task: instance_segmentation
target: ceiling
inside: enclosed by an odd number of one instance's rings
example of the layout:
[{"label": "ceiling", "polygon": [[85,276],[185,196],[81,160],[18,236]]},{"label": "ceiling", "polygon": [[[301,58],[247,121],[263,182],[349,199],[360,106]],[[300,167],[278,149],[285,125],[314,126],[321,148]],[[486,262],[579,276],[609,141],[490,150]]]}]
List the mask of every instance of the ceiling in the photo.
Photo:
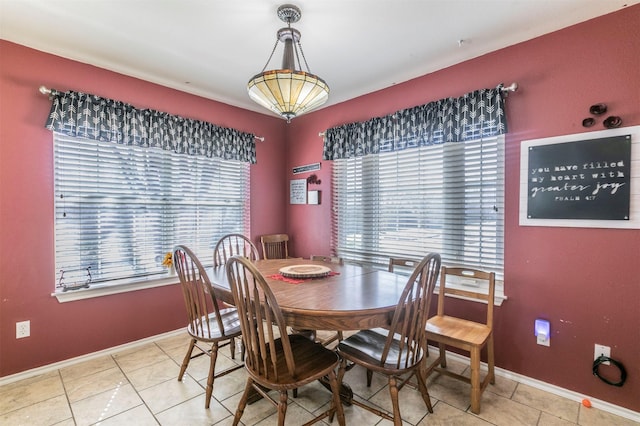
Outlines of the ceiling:
[{"label": "ceiling", "polygon": [[[252,76],[262,71],[275,43],[277,30],[286,26],[276,15],[277,8],[286,1],[262,0],[0,0],[0,38],[47,52],[239,107],[267,114],[272,114],[249,99],[245,86]],[[292,26],[301,32],[301,44],[311,71],[325,80],[331,89],[328,106],[408,80],[522,41],[618,10],[640,0],[296,0],[292,3],[302,10],[302,18]],[[278,48],[267,69],[281,68],[282,42]],[[83,90],[69,86],[61,89]]]}]

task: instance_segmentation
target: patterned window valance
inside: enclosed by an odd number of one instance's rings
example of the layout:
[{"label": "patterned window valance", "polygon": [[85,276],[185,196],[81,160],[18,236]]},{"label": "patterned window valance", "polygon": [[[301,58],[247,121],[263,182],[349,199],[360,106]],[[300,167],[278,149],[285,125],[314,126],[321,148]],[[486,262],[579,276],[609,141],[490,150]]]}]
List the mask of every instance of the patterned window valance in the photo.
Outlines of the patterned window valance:
[{"label": "patterned window valance", "polygon": [[382,117],[376,117],[364,122],[351,123],[331,128],[326,130],[323,153],[323,159],[329,160],[358,157],[370,154],[374,154],[449,142],[462,142],[507,133],[502,84],[494,89],[480,89],[457,98],[447,98],[422,105],[398,111],[393,114]]},{"label": "patterned window valance", "polygon": [[73,91],[63,92],[51,91],[52,105],[45,127],[51,130],[65,135],[121,144],[160,148],[182,154],[212,157],[256,163],[255,135],[219,126],[206,122],[181,117],[158,111],[147,109],[139,109],[122,102]]}]

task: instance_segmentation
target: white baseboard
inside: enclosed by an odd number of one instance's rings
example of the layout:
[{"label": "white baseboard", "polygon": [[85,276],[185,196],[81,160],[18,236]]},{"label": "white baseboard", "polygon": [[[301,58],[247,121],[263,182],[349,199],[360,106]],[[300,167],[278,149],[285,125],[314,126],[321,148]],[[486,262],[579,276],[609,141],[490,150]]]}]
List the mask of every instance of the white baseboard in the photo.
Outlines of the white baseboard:
[{"label": "white baseboard", "polygon": [[[496,367],[495,372],[496,376],[503,377],[567,399],[579,402],[586,398],[591,402],[592,407],[636,422],[640,422],[640,413],[582,394],[513,372]],[[0,386],[60,369],[78,363],[119,352],[144,345],[154,341],[184,333],[184,328],[172,331],[114,347],[51,364],[0,378]],[[462,363],[469,363],[469,358],[456,353],[447,351],[447,357]],[[486,363],[482,363],[482,367],[486,372]]]},{"label": "white baseboard", "polygon": [[[497,367],[495,367],[495,375],[506,378],[561,397],[581,403],[584,398],[589,400],[592,407],[636,422],[640,423],[640,413],[626,408],[573,391],[535,379]],[[462,363],[469,363],[469,358],[459,354],[447,351],[447,357]],[[481,363],[482,371],[486,371],[487,367],[486,363]],[[438,349],[434,347],[430,348],[434,350]]]},{"label": "white baseboard", "polygon": [[82,362],[83,362],[107,355],[111,355],[121,351],[145,345],[151,342],[183,333],[185,333],[185,328],[168,332],[146,338],[132,342],[91,353],[54,363],[28,370],[8,376],[0,377],[0,386],[44,374]]}]

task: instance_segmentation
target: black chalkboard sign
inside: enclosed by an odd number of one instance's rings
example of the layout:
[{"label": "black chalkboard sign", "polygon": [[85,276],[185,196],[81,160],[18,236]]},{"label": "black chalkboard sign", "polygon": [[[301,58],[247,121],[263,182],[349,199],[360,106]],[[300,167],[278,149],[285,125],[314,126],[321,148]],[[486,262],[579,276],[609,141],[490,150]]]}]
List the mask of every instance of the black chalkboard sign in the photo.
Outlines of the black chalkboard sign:
[{"label": "black chalkboard sign", "polygon": [[528,194],[527,217],[533,219],[580,219],[603,220],[629,220],[630,204],[631,134],[597,139],[533,146],[529,146],[528,159]]}]

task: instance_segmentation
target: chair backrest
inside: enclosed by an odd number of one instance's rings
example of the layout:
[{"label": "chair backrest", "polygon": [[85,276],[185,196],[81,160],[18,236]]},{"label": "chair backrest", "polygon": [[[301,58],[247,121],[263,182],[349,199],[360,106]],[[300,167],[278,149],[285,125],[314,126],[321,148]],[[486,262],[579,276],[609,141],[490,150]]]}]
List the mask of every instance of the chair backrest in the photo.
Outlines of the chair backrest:
[{"label": "chair backrest", "polygon": [[428,318],[431,301],[440,270],[441,258],[438,253],[430,253],[422,259],[411,275],[398,301],[389,329],[387,338],[381,359],[381,365],[393,365],[397,368],[409,368],[419,363],[424,355],[424,350],[427,346],[425,329]]},{"label": "chair backrest", "polygon": [[[443,266],[441,272],[438,299],[437,315],[441,316],[445,314],[445,305],[444,303],[446,295],[453,295],[487,302],[487,309],[486,324],[491,328],[493,323],[493,311],[495,291],[495,272],[488,272],[470,268],[458,267],[447,267]],[[487,293],[477,291],[447,287],[447,276],[453,276],[460,277],[461,280],[474,280],[474,284],[478,284],[478,280],[488,282],[488,289]]]},{"label": "chair backrest", "polygon": [[261,237],[261,241],[263,252],[263,259],[285,259],[289,257],[288,250],[288,242],[289,238],[287,234],[273,234],[271,235],[264,235]]},{"label": "chair backrest", "polygon": [[[215,291],[203,266],[194,253],[187,246],[179,245],[173,250],[173,259],[180,281],[189,323],[189,332],[204,338],[218,338],[223,337],[225,328],[221,318],[219,305]],[[214,314],[217,320],[218,330],[211,329],[209,320]]]},{"label": "chair backrest", "polygon": [[[295,376],[295,362],[291,348],[283,315],[276,299],[265,279],[250,261],[240,256],[234,256],[226,263],[226,271],[240,319],[243,342],[245,346],[245,366],[255,375],[277,381],[278,376],[285,374]],[[285,359],[285,367],[278,367],[279,363],[275,340],[281,336],[282,348]],[[279,335],[274,334],[274,327]]]},{"label": "chair backrest", "polygon": [[341,257],[335,256],[311,255],[310,260],[315,261],[320,261],[328,263],[343,265],[344,263],[343,259]]},{"label": "chair backrest", "polygon": [[406,270],[410,269],[414,269],[418,262],[416,260],[405,258],[389,257],[388,271],[393,273],[396,267],[400,267]]},{"label": "chair backrest", "polygon": [[220,239],[215,246],[213,258],[215,266],[225,265],[228,259],[235,255],[240,255],[248,258],[253,261],[260,259],[259,251],[252,241],[248,238],[241,234],[227,234]]}]

